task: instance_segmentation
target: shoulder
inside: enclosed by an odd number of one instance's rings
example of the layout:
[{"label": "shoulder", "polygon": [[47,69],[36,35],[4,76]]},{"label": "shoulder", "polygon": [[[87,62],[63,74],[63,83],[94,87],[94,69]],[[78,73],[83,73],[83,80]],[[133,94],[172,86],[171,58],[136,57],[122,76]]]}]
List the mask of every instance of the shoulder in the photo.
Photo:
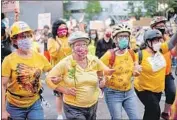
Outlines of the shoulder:
[{"label": "shoulder", "polygon": [[18,59],[18,56],[15,51],[5,57],[3,61],[9,62],[8,61],[12,62],[13,60]]},{"label": "shoulder", "polygon": [[47,40],[50,42],[57,41],[52,37],[51,37]]}]

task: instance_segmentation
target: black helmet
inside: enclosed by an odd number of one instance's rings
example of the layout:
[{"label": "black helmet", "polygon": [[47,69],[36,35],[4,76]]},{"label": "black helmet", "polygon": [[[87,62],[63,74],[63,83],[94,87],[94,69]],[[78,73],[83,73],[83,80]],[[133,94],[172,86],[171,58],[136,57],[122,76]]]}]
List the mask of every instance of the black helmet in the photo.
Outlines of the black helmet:
[{"label": "black helmet", "polygon": [[160,31],[156,29],[150,29],[146,31],[145,32],[144,36],[144,40],[146,43],[149,39],[151,41],[155,38],[162,38],[162,35]]}]

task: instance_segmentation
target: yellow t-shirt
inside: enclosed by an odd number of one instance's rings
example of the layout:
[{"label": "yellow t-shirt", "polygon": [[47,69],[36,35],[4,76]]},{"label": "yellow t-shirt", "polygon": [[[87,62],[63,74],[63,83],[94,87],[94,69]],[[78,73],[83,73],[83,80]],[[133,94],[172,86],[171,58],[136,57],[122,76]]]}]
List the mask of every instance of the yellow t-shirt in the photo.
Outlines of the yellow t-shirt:
[{"label": "yellow t-shirt", "polygon": [[[49,87],[53,89],[55,89],[59,86],[70,87],[68,88],[75,87],[76,89],[76,98],[75,96],[67,95],[64,94],[64,102],[67,104],[79,107],[90,107],[95,104],[98,100],[99,92],[98,82],[97,71],[102,71],[105,65],[100,61],[97,57],[90,55],[87,56],[88,60],[88,65],[86,69],[81,68],[76,62],[73,58],[72,55],[70,55],[59,62],[49,73],[47,77],[47,81],[46,82]],[[50,80],[50,77],[54,76],[58,76],[59,75],[63,75],[64,77],[64,84],[61,82],[57,85],[53,84]]]},{"label": "yellow t-shirt", "polygon": [[[142,60],[141,67],[142,65],[142,70],[139,76],[135,78],[134,84],[135,88],[139,91],[143,91],[146,90],[158,93],[163,91],[164,90],[165,82],[165,76],[166,66],[165,66],[161,68],[157,69],[157,71],[153,71],[154,65],[151,65],[153,64],[149,62],[149,59],[152,58],[152,55],[147,52],[146,50],[142,50],[143,59]],[[163,43],[161,47],[163,55],[164,54],[168,52],[168,45],[167,43]],[[163,59],[165,63],[165,60],[163,56],[161,53],[159,53],[162,59],[161,61],[163,61]],[[137,58],[136,59],[138,60],[138,55],[136,55]],[[158,60],[157,62],[159,62]]]},{"label": "yellow t-shirt", "polygon": [[88,47],[89,53],[90,54],[94,56],[95,56],[95,54],[96,48],[94,44],[94,40],[92,40]]},{"label": "yellow t-shirt", "polygon": [[[53,38],[50,38],[48,41],[48,50],[50,54],[51,58],[51,62],[52,66],[54,66],[62,59],[67,56],[71,54],[72,51],[68,43],[68,39],[67,37],[59,38],[57,36],[55,41]],[[61,48],[60,46],[61,44]]]},{"label": "yellow t-shirt", "polygon": [[[116,70],[112,75],[111,78],[109,78],[106,82],[106,87],[116,90],[125,91],[127,91],[131,89],[131,80],[134,64],[133,60],[130,53],[129,54],[128,49],[124,54],[120,56],[116,55],[115,61],[112,68]],[[108,50],[101,58],[101,59],[105,65],[109,66],[109,60],[111,56],[111,54]]]},{"label": "yellow t-shirt", "polygon": [[[51,65],[50,64],[45,57],[41,55],[41,54],[34,51],[32,53],[32,57],[30,58],[24,58],[16,54],[18,53],[14,52],[10,54],[10,55],[5,58],[2,64],[2,76],[5,77],[9,77],[9,82],[7,86],[7,101],[12,104],[18,107],[22,107],[23,108],[31,106],[35,101],[39,99],[39,96],[38,91],[40,90],[41,86],[40,76],[43,71],[47,71],[51,69]],[[23,96],[21,99],[19,96]],[[20,95],[18,96],[14,96],[16,95]],[[16,94],[14,95],[12,95],[12,94]],[[12,93],[11,95],[10,92]]]}]

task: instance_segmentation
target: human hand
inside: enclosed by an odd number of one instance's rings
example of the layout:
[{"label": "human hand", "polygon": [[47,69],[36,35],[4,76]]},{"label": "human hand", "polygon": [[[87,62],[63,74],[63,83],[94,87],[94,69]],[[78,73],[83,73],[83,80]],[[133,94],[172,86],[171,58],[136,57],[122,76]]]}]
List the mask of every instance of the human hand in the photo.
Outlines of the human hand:
[{"label": "human hand", "polygon": [[99,86],[100,88],[104,88],[105,86],[106,81],[103,77],[103,79],[99,81]]},{"label": "human hand", "polygon": [[66,88],[64,92],[64,94],[69,95],[76,96],[76,88]]},{"label": "human hand", "polygon": [[2,115],[1,119],[4,120],[8,120],[8,119],[10,116],[10,114],[6,111],[2,111]]},{"label": "human hand", "polygon": [[115,69],[108,69],[105,71],[105,75],[111,76],[115,71]]},{"label": "human hand", "polygon": [[136,76],[140,75],[140,73],[142,70],[142,66],[138,64],[137,63],[134,67],[134,73],[133,71],[134,76]]}]

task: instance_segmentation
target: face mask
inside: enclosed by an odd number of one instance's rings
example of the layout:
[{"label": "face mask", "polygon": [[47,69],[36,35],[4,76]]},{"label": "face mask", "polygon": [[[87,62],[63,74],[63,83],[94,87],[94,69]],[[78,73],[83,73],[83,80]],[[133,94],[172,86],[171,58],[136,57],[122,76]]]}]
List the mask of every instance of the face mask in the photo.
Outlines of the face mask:
[{"label": "face mask", "polygon": [[58,29],[57,30],[57,35],[62,37],[67,35],[68,31],[67,28],[60,28]]},{"label": "face mask", "polygon": [[74,51],[79,57],[84,58],[86,57],[88,53],[88,49],[80,47],[78,47],[74,49]]},{"label": "face mask", "polygon": [[27,50],[31,49],[32,45],[32,40],[29,38],[25,38],[27,39],[18,40],[17,43],[18,49],[21,49],[23,51],[29,51]]},{"label": "face mask", "polygon": [[165,33],[165,28],[157,28],[162,34],[163,36]]},{"label": "face mask", "polygon": [[119,38],[118,42],[118,46],[120,50],[123,50],[127,48],[129,44],[129,39],[125,37],[123,38]]},{"label": "face mask", "polygon": [[106,37],[109,38],[111,37],[111,34],[110,33],[106,33]]},{"label": "face mask", "polygon": [[91,39],[95,39],[96,37],[96,35],[95,34],[91,34]]},{"label": "face mask", "polygon": [[153,50],[156,52],[160,50],[161,46],[161,42],[157,42],[159,43],[153,44]]}]

